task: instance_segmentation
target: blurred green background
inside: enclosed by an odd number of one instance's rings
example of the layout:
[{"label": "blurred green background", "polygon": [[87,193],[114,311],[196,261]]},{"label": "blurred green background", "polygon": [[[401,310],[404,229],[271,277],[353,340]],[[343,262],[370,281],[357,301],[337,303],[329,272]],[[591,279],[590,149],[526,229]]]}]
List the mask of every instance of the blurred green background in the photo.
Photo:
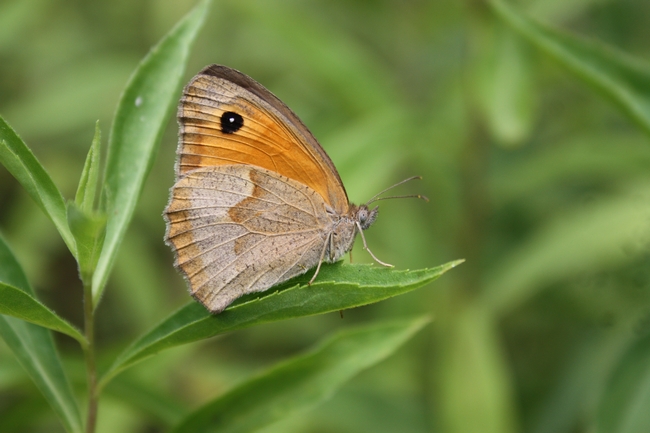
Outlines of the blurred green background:
[{"label": "blurred green background", "polygon": [[[429,287],[379,304],[335,314],[257,327],[166,352],[146,361],[118,378],[106,391],[100,407],[100,432],[161,432],[169,422],[255,372],[302,351],[336,329],[380,318],[430,313],[435,321],[396,355],[356,378],[324,405],[264,432],[535,432],[650,431],[650,371],[650,143],[647,135],[612,103],[502,23],[485,2],[366,0],[341,1],[216,0],[192,53],[187,80],[207,64],[220,63],[239,69],[268,87],[300,116],[336,163],[351,200],[358,203],[405,177],[420,174],[425,180],[400,187],[400,192],[426,194],[431,203],[412,200],[382,202],[379,219],[366,236],[376,256],[401,268],[431,267],[460,257],[468,260]],[[1,0],[0,5],[0,113],[33,150],[67,198],[72,198],[98,118],[106,140],[119,94],[132,70],[152,45],[195,3],[187,0],[119,0],[115,1]],[[162,213],[173,178],[177,126],[172,118],[100,308],[98,332],[104,367],[124,346],[190,299],[163,239]],[[52,225],[5,169],[0,167],[0,227],[44,302],[80,327],[82,323],[81,286],[74,261]],[[640,59],[650,57],[650,3],[639,0],[528,0],[517,5],[531,17],[559,28],[605,43]],[[55,416],[5,346],[0,341],[0,432],[60,431]],[[81,354],[74,342],[57,335],[57,343],[81,393],[85,389]],[[354,262],[372,262],[358,242],[353,254]]]}]

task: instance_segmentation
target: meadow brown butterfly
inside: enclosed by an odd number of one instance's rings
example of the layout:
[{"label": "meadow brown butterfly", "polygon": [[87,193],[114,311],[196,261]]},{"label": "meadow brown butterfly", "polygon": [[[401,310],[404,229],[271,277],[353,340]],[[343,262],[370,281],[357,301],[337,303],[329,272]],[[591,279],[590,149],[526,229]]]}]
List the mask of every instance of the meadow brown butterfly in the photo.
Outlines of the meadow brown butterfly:
[{"label": "meadow brown butterfly", "polygon": [[175,265],[186,278],[192,295],[213,313],[219,313],[237,298],[247,293],[260,292],[316,267],[311,283],[317,275],[322,262],[335,262],[352,249],[356,234],[360,232],[366,250],[382,265],[391,266],[378,260],[367,247],[363,233],[376,220],[378,209],[367,207],[374,199],[360,206],[349,203],[346,192],[335,166],[309,130],[289,108],[259,83],[238,71],[224,66],[213,65],[205,68],[185,86],[178,110],[179,138],[175,185],[171,188],[170,199],[164,215],[167,223],[166,241],[175,253]]}]

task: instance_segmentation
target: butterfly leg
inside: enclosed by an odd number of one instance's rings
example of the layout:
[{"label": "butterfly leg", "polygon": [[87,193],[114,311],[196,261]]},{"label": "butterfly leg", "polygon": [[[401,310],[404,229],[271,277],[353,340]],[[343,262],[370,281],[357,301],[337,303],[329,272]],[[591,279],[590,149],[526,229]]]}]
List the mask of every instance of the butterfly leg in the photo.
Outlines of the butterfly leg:
[{"label": "butterfly leg", "polygon": [[331,234],[329,234],[328,237],[324,243],[323,247],[318,264],[316,270],[314,274],[308,283],[308,285],[311,285],[315,279],[319,272],[322,262],[323,262],[328,243],[329,243],[331,238]]},{"label": "butterfly leg", "polygon": [[359,222],[356,223],[363,242],[363,247],[371,256],[376,262],[386,267],[394,267],[394,265],[386,263],[378,259],[372,252],[368,247],[364,236],[363,231]]}]

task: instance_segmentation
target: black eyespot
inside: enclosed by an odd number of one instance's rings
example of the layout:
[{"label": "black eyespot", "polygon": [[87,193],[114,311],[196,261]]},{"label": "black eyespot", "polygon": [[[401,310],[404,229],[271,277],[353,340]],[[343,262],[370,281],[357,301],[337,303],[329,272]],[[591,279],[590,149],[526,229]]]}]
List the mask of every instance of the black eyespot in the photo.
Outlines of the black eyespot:
[{"label": "black eyespot", "polygon": [[239,130],[243,125],[243,120],[242,116],[237,113],[228,111],[223,113],[221,117],[221,131],[227,134],[231,134]]}]

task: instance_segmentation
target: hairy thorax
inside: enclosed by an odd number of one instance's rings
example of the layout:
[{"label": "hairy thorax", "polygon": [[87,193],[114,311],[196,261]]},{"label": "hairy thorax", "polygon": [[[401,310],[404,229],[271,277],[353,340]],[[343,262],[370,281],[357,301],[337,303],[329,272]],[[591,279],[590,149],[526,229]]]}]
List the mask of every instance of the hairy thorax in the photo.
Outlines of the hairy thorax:
[{"label": "hairy thorax", "polygon": [[344,255],[352,249],[356,235],[359,229],[365,230],[370,227],[377,217],[378,208],[371,209],[370,211],[366,205],[357,206],[350,203],[350,208],[348,213],[344,215],[338,215],[334,212],[328,209],[328,214],[332,221],[332,225],[328,235],[327,245],[325,252],[325,261],[332,263],[338,261]]}]

